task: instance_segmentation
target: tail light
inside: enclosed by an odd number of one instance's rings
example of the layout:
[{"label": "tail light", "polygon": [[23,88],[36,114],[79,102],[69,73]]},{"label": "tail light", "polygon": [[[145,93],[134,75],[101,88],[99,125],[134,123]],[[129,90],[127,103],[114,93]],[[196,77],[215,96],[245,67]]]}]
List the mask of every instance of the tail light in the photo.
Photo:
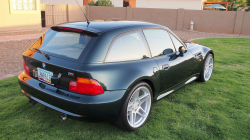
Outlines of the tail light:
[{"label": "tail light", "polygon": [[98,95],[103,93],[104,92],[102,86],[95,80],[87,78],[81,78],[77,77],[77,81],[70,81],[69,84],[69,90],[72,91],[83,94],[92,95]]},{"label": "tail light", "polygon": [[23,60],[23,66],[26,73],[26,74],[30,75],[29,67],[26,65],[25,60]]}]

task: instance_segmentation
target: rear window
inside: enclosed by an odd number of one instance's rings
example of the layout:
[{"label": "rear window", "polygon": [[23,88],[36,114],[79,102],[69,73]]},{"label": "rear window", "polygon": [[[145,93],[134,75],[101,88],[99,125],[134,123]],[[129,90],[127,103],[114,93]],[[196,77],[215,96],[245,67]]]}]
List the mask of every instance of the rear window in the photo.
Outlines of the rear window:
[{"label": "rear window", "polygon": [[[67,57],[73,59],[78,59],[82,53],[85,49],[92,37],[85,34],[70,32],[60,32],[51,30],[47,32],[46,33],[46,34],[41,37],[43,41],[41,41],[42,43],[38,49],[46,53],[48,53],[52,55],[54,54],[61,57]],[[38,46],[35,48],[39,47],[39,46],[35,45]]]}]

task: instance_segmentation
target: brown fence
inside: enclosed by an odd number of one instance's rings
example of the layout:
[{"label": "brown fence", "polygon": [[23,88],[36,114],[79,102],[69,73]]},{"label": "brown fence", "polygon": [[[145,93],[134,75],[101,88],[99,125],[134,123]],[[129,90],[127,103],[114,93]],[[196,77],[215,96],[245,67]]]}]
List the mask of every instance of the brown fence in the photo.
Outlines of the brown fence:
[{"label": "brown fence", "polygon": [[[115,7],[93,6],[81,6],[84,12],[91,20],[102,19],[131,19],[149,22],[160,24],[166,26],[172,30],[189,30],[191,21],[195,22],[194,23],[194,30],[197,31],[213,33],[236,34],[246,35],[250,35],[250,12],[234,11],[221,11],[195,10],[173,9],[163,9],[147,8]],[[75,21],[79,21],[86,20],[81,10],[78,6],[70,5],[47,5],[41,7],[45,7],[46,21],[46,25],[51,26],[59,23]]]},{"label": "brown fence", "polygon": [[190,30],[190,22],[193,21],[194,23],[194,30],[196,31],[213,33],[234,34],[250,35],[250,12],[234,11],[221,11],[195,10],[173,9],[165,9],[143,8],[130,8],[132,7],[125,8],[121,7],[121,8],[117,7],[113,8],[109,7],[89,6],[89,14],[90,19],[105,19],[112,18],[131,19],[145,21],[160,24],[168,27],[173,30]]}]

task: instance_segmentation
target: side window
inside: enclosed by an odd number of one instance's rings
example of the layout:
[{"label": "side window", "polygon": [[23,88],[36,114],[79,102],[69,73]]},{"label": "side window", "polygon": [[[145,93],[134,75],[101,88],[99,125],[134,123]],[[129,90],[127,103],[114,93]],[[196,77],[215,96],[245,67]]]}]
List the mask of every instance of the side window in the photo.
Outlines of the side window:
[{"label": "side window", "polygon": [[175,38],[177,37],[174,37],[174,36],[170,34],[171,37],[176,48],[176,49],[180,49],[178,48],[184,45],[180,42],[180,41]]},{"label": "side window", "polygon": [[144,41],[140,32],[133,32],[131,33],[125,34],[120,36],[115,39],[108,53],[107,57],[105,61],[108,62],[122,61],[131,60],[136,60],[150,57],[149,53],[147,50],[146,45]]},{"label": "side window", "polygon": [[[168,32],[164,30],[143,30],[144,33],[150,48],[152,55],[152,57],[155,57],[160,56],[166,54],[171,54],[175,52],[176,52],[175,47],[174,49],[173,43],[170,37]],[[163,54],[163,51],[168,52]]]}]

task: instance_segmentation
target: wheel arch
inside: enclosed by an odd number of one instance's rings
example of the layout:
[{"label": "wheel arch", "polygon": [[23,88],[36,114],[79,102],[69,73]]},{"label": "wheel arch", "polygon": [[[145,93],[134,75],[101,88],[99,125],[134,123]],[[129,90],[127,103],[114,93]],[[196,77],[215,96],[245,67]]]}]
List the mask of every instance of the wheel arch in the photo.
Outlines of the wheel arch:
[{"label": "wheel arch", "polygon": [[160,89],[160,83],[157,82],[160,82],[160,78],[154,78],[154,79],[150,77],[142,77],[138,79],[131,83],[128,88],[130,90],[134,86],[139,83],[142,82],[143,82],[147,83],[150,87],[152,91],[153,95],[153,99],[155,96],[155,95],[157,95],[157,93]]}]

